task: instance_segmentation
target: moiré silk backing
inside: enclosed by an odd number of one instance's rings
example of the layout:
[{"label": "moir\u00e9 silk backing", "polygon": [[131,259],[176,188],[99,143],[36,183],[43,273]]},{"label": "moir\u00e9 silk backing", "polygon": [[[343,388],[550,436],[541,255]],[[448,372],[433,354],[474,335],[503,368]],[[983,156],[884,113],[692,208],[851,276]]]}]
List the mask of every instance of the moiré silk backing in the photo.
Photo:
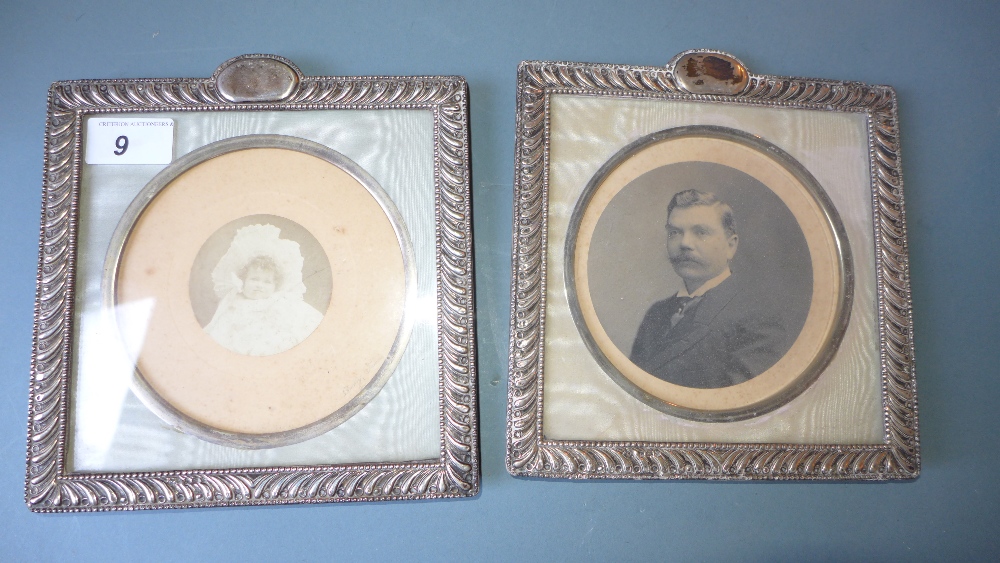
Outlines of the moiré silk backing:
[{"label": "moir\u00e9 silk backing", "polygon": [[[71,451],[70,467],[75,471],[145,471],[175,469],[222,468],[433,459],[439,455],[438,371],[437,366],[433,127],[432,113],[421,110],[340,110],[316,112],[215,112],[143,114],[147,117],[168,117],[175,120],[175,159],[208,143],[235,136],[266,133],[295,136],[321,143],[347,156],[374,177],[397,206],[414,245],[418,292],[409,312],[414,322],[409,342],[396,369],[380,393],[367,406],[342,425],[317,438],[287,447],[250,451],[216,445],[173,430],[142,405],[129,389],[132,366],[122,358],[101,313],[101,271],[113,230],[133,197],[164,167],[160,166],[82,166],[74,337],[70,439]],[[141,303],[125,314],[143,315]]]},{"label": "moir\u00e9 silk backing", "polygon": [[[782,109],[655,100],[616,99],[555,94],[550,99],[550,130],[546,305],[543,386],[543,435],[548,439],[569,440],[861,444],[882,443],[881,384],[879,368],[874,247],[865,115],[794,109]],[[757,134],[790,154],[816,177],[841,215],[853,254],[855,274],[854,300],[850,323],[837,355],[815,384],[785,406],[762,416],[734,423],[702,423],[675,418],[648,407],[620,388],[600,367],[587,350],[570,314],[562,262],[570,216],[583,189],[601,166],[624,146],[652,132],[687,125],[719,125]]]}]

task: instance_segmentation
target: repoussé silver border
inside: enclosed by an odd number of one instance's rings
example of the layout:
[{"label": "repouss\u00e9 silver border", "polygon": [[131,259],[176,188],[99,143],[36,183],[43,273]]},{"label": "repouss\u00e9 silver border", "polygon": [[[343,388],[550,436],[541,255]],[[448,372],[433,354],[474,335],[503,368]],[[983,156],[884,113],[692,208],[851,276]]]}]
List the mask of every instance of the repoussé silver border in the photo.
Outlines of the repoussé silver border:
[{"label": "repouss\u00e9 silver border", "polygon": [[[689,94],[675,79],[673,66],[685,53],[717,53],[739,65],[735,57],[718,51],[696,50],[681,52],[665,67],[530,61],[518,66],[517,92],[506,467],[512,475],[577,479],[664,479],[871,480],[910,479],[919,476],[920,464],[912,319],[896,96],[892,87],[846,82],[750,74],[747,86],[732,95]],[[884,440],[881,444],[676,443],[554,440],[545,438],[542,426],[548,189],[550,96],[561,94],[603,97],[676,100],[764,107],[863,113],[867,118],[873,228],[876,247],[877,300]]]},{"label": "repouss\u00e9 silver border", "polygon": [[139,218],[155,197],[175,179],[193,167],[211,159],[231,152],[254,148],[281,148],[303,153],[319,158],[347,172],[369,192],[385,213],[395,233],[402,252],[405,287],[402,318],[395,339],[385,360],[369,383],[343,407],[316,422],[296,429],[266,434],[251,434],[226,431],[203,423],[178,410],[155,391],[137,368],[133,373],[131,389],[143,403],[163,420],[182,431],[216,444],[247,449],[260,449],[291,445],[319,436],[341,424],[355,414],[375,397],[392,374],[404,351],[412,326],[412,315],[407,311],[415,296],[417,279],[413,247],[402,217],[392,201],[374,178],[353,161],[336,151],[318,143],[290,136],[265,134],[234,137],[210,143],[179,158],[162,170],[142,189],[126,210],[113,234],[105,263],[102,283],[103,307],[117,327],[117,319],[113,309],[117,306],[118,275],[122,253]]},{"label": "repouss\u00e9 silver border", "polygon": [[[287,65],[298,79],[292,93],[279,101],[235,103],[220,95],[214,79],[159,79],[81,80],[54,83],[48,93],[40,238],[29,397],[25,497],[28,507],[35,512],[67,512],[357,501],[428,499],[477,495],[480,481],[470,190],[469,103],[467,82],[459,76],[368,77],[305,77],[289,60],[271,55],[246,55],[223,62],[223,66],[263,57]],[[283,111],[339,109],[422,109],[432,112],[434,123],[434,154],[436,249],[440,455],[434,459],[422,461],[212,470],[186,470],[134,473],[74,473],[66,467],[71,367],[83,119],[89,115],[181,111]]]}]

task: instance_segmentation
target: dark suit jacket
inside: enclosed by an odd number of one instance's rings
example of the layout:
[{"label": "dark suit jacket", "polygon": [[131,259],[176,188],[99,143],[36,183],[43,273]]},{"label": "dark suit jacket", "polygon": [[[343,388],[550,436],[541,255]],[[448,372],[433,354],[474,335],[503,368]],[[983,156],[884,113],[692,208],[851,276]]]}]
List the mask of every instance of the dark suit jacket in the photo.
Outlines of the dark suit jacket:
[{"label": "dark suit jacket", "polygon": [[777,305],[766,304],[738,278],[733,275],[711,290],[671,329],[670,320],[681,304],[675,296],[651,305],[640,326],[630,354],[631,361],[647,372],[666,381],[691,388],[720,388],[742,383],[764,372],[786,353],[791,343]]}]

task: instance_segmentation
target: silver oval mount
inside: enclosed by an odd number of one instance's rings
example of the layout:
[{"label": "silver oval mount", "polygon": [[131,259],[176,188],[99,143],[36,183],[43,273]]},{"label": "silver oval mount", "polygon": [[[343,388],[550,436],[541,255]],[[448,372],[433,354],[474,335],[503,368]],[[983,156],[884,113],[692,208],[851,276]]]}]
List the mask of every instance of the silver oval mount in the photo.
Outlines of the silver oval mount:
[{"label": "silver oval mount", "polygon": [[675,56],[666,66],[672,73],[677,85],[682,89],[693,94],[725,95],[734,96],[743,92],[749,83],[750,75],[744,64],[731,54],[720,51],[701,49],[683,51]]},{"label": "silver oval mount", "polygon": [[279,56],[264,54],[248,54],[229,59],[220,65],[212,77],[219,95],[230,102],[243,103],[275,102],[285,100],[297,91],[302,78],[301,71],[289,60]]}]

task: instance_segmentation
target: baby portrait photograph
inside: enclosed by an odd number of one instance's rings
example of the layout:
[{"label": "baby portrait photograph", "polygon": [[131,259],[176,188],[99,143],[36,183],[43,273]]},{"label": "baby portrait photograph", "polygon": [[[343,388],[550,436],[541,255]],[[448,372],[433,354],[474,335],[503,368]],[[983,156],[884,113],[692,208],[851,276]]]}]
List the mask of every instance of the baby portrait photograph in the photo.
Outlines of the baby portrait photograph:
[{"label": "baby portrait photograph", "polygon": [[330,302],[331,278],[329,261],[318,242],[307,230],[290,220],[272,215],[254,215],[233,221],[225,225],[208,239],[197,256],[192,271],[190,286],[192,307],[202,327],[218,344],[231,351],[250,356],[267,356],[287,351],[307,339],[322,321]]}]

